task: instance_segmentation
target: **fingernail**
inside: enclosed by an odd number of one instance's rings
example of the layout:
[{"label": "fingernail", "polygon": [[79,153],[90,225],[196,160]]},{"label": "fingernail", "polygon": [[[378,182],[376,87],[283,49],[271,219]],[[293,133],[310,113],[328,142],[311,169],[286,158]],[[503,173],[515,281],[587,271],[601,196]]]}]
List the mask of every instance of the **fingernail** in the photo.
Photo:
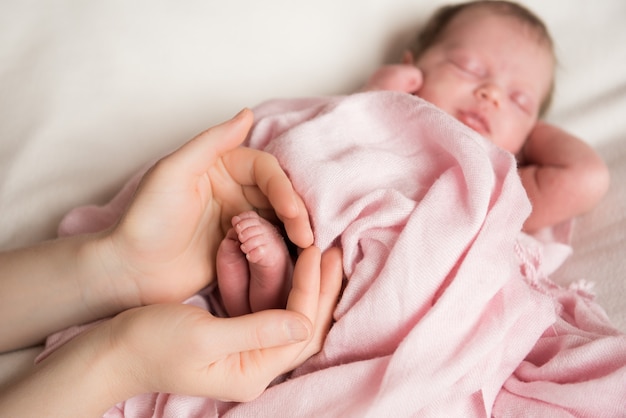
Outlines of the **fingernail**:
[{"label": "fingernail", "polygon": [[290,342],[297,342],[304,341],[309,338],[309,328],[303,322],[295,318],[285,321],[284,325],[287,337]]},{"label": "fingernail", "polygon": [[244,108],[238,112],[231,120],[233,121],[237,121],[241,119],[246,112],[247,114],[248,108]]}]

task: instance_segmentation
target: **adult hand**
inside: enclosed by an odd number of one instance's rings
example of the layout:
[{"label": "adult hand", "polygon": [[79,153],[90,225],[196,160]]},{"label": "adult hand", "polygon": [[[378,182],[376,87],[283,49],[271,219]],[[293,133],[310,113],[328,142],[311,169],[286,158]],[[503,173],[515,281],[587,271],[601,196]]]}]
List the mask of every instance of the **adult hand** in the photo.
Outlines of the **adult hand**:
[{"label": "adult hand", "polygon": [[264,311],[235,318],[216,318],[205,310],[189,305],[175,304],[153,305],[131,309],[86,331],[63,345],[5,390],[0,390],[0,409],[8,416],[100,416],[118,402],[146,392],[163,392],[233,401],[249,401],[256,397],[279,375],[296,367],[320,349],[330,326],[342,280],[341,253],[338,249],[330,249],[322,256],[317,248],[309,247],[300,254],[294,273],[293,288],[289,297],[287,310]]},{"label": "adult hand", "polygon": [[145,176],[126,212],[117,224],[107,230],[91,235],[79,235],[50,241],[34,246],[0,253],[0,263],[3,272],[0,282],[0,334],[0,351],[7,351],[41,342],[45,336],[69,326],[113,315],[130,308],[153,303],[180,302],[208,284],[214,278],[216,252],[233,215],[254,208],[267,215],[275,209],[293,242],[304,247],[312,244],[313,239],[306,209],[274,157],[266,153],[237,146],[245,139],[253,119],[252,112],[245,110],[232,120],[206,131],[157,163]]},{"label": "adult hand", "polygon": [[340,250],[330,249],[321,260],[318,248],[309,247],[299,256],[294,272],[293,287],[289,297],[287,310],[269,310],[233,318],[215,318],[202,309],[187,305],[155,305],[134,309],[121,314],[110,322],[113,345],[127,364],[121,370],[133,370],[130,375],[139,377],[135,392],[164,392],[209,397],[223,400],[248,401],[255,398],[279,375],[296,367],[320,349],[330,326],[341,284],[342,272]]},{"label": "adult hand", "polygon": [[113,283],[116,298],[123,301],[122,305],[129,307],[155,303],[178,302],[205,286],[215,277],[214,261],[219,244],[229,227],[232,216],[246,210],[256,210],[266,215],[274,212],[283,223],[291,240],[302,248],[312,244],[313,238],[306,208],[275,158],[267,153],[238,146],[245,139],[253,121],[252,111],[244,110],[233,119],[204,132],[155,164],[144,177],[129,208],[115,227],[103,235],[98,250]]}]

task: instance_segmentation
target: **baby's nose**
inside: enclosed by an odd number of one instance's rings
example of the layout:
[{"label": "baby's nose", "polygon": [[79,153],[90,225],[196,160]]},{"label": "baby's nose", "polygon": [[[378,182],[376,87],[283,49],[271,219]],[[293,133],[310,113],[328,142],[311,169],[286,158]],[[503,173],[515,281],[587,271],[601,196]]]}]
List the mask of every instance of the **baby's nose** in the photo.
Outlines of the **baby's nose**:
[{"label": "baby's nose", "polygon": [[491,102],[497,109],[500,105],[501,96],[500,91],[496,85],[489,83],[485,83],[478,87],[475,92],[475,96],[482,101],[487,101]]}]

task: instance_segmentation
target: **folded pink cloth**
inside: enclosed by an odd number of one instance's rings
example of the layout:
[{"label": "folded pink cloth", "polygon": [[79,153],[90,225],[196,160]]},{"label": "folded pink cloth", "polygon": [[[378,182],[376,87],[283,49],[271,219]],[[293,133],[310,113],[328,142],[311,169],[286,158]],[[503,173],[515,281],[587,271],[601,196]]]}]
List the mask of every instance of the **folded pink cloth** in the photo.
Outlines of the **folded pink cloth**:
[{"label": "folded pink cloth", "polygon": [[[546,243],[519,232],[530,208],[513,158],[443,112],[414,96],[389,92],[372,92],[343,97],[271,101],[255,109],[257,119],[247,145],[275,154],[309,209],[317,246],[324,249],[336,244],[343,248],[343,264],[348,283],[335,312],[335,322],[320,353],[307,361],[280,384],[275,384],[254,401],[243,404],[225,403],[207,399],[163,394],[141,395],[114,407],[105,415],[112,417],[211,417],[412,416],[619,416],[626,398],[626,337],[611,327],[605,315],[582,290],[564,290],[551,283],[548,275],[570,249],[557,243]],[[106,208],[79,209],[69,214],[60,228],[66,234],[90,231],[95,224],[91,219],[114,221],[130,197],[132,185]]]}]

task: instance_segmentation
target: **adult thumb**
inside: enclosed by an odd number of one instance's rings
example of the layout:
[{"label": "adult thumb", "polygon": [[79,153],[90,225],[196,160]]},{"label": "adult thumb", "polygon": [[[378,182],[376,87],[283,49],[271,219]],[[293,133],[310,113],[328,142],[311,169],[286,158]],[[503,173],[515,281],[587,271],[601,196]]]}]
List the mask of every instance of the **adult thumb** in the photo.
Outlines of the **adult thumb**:
[{"label": "adult thumb", "polygon": [[267,310],[237,317],[213,320],[211,330],[216,351],[224,355],[260,349],[264,349],[298,343],[308,340],[312,335],[313,326],[307,317],[296,312],[281,310]]}]

